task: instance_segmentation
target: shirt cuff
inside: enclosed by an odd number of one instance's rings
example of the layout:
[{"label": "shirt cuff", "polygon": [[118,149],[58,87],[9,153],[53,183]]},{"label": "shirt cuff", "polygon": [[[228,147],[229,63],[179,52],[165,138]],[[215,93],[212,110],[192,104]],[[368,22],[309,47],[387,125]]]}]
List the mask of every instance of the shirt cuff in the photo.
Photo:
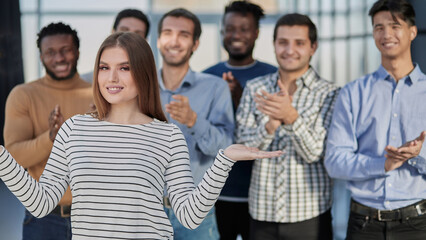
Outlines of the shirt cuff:
[{"label": "shirt cuff", "polygon": [[9,171],[10,173],[10,169],[8,169],[10,163],[11,162],[7,163],[7,160],[10,155],[10,153],[6,150],[4,146],[1,146],[0,155],[0,176],[2,176],[2,177],[8,173]]},{"label": "shirt cuff", "polygon": [[426,174],[426,159],[419,155],[419,156],[416,157],[408,160],[409,165],[413,166],[414,168],[418,169],[419,173],[422,174]]},{"label": "shirt cuff", "polygon": [[4,146],[0,145],[0,163],[4,161],[7,157],[7,154],[6,150]]},{"label": "shirt cuff", "polygon": [[197,117],[197,119],[194,125],[190,128],[185,125],[186,131],[187,132],[196,139],[197,139],[204,135],[205,131],[207,131],[209,124],[208,120],[200,118]]},{"label": "shirt cuff", "polygon": [[273,132],[273,134],[269,134],[266,129],[266,123],[264,124],[259,125],[259,127],[258,131],[259,135],[262,139],[273,140],[275,135]]},{"label": "shirt cuff", "polygon": [[220,149],[217,154],[216,158],[220,163],[220,164],[223,168],[225,171],[229,172],[234,164],[236,163],[236,161],[231,159],[224,154],[224,150],[222,149]]},{"label": "shirt cuff", "polygon": [[296,119],[292,124],[283,124],[282,127],[287,132],[290,134],[295,133],[300,129],[303,124],[303,120],[301,116],[299,115]]}]

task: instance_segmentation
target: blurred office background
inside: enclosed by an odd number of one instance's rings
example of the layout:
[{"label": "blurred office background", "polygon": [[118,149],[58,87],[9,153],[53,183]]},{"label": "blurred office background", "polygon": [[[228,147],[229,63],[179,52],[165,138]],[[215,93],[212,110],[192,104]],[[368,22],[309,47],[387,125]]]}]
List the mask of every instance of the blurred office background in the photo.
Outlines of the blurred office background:
[{"label": "blurred office background", "polygon": [[[202,33],[199,47],[190,61],[193,70],[200,71],[228,57],[221,44],[221,20],[224,8],[230,0],[75,0],[71,1],[61,0],[1,0],[0,5],[0,128],[2,133],[4,121],[4,105],[8,92],[17,84],[34,80],[45,74],[39,59],[39,54],[36,44],[36,35],[41,28],[51,22],[61,21],[70,25],[77,30],[80,41],[80,58],[78,64],[78,73],[85,73],[93,70],[96,53],[102,41],[110,34],[115,16],[123,8],[137,8],[147,14],[151,22],[151,28],[148,39],[158,63],[160,58],[156,45],[157,31],[157,24],[163,13],[177,7],[184,7],[197,14],[202,23]],[[256,43],[254,54],[255,58],[276,65],[272,41],[273,28],[277,19],[284,14],[297,12],[309,15],[318,28],[319,38],[319,48],[311,63],[323,77],[341,86],[350,81],[377,69],[380,63],[380,56],[372,38],[371,20],[368,16],[368,10],[376,0],[253,0],[252,2],[261,5],[267,16],[261,21],[259,38]],[[22,206],[0,180],[0,240],[10,240],[21,239],[22,222],[24,211]],[[335,181],[335,204],[333,208],[335,239],[344,239],[345,235],[349,196],[344,187],[344,182]],[[419,34],[413,44],[413,58],[426,71],[425,53],[426,31],[426,20],[421,10],[426,10],[426,1],[411,0],[417,13],[417,23]],[[0,136],[0,144],[4,143]]]}]

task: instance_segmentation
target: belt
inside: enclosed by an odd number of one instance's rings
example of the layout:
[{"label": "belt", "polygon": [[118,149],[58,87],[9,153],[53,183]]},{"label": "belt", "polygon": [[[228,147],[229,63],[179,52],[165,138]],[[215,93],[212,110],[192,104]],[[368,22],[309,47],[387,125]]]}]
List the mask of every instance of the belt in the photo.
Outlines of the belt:
[{"label": "belt", "polygon": [[352,200],[351,203],[351,211],[364,216],[368,216],[379,221],[396,221],[409,218],[411,217],[415,217],[423,215],[426,213],[426,200],[422,200],[411,205],[397,209],[393,210],[381,210],[373,208],[368,207]]},{"label": "belt", "polygon": [[59,205],[55,207],[51,213],[52,214],[58,215],[64,218],[70,217],[71,211],[71,205]]},{"label": "belt", "polygon": [[171,206],[170,202],[169,197],[165,196],[163,196],[163,203],[164,207],[169,208],[171,208]]}]

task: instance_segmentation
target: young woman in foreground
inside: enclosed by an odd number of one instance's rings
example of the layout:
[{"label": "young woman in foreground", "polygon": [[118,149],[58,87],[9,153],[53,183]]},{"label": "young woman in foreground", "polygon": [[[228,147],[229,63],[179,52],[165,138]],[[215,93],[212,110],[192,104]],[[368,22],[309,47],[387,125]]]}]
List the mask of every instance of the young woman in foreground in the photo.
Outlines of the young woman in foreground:
[{"label": "young woman in foreground", "polygon": [[102,43],[97,55],[95,68],[94,96],[97,112],[90,115],[77,115],[67,120],[58,132],[49,160],[39,182],[32,179],[4,148],[0,145],[0,177],[10,189],[34,216],[43,217],[53,210],[69,185],[73,196],[71,217],[73,239],[173,239],[173,231],[169,221],[163,210],[163,193],[166,186],[174,212],[182,224],[192,229],[198,226],[215,202],[235,161],[279,156],[282,152],[265,152],[239,145],[232,145],[224,150],[220,150],[213,164],[205,174],[202,182],[195,187],[191,176],[187,146],[181,131],[175,125],[166,123],[166,119],[162,111],[154,60],[149,44],[135,33],[118,33],[110,36]]}]

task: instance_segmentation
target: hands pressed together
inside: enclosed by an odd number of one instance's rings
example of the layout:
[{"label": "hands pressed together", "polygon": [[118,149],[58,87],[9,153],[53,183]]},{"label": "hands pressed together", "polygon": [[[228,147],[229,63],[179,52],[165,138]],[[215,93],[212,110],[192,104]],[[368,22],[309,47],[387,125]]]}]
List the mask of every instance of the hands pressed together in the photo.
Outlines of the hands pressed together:
[{"label": "hands pressed together", "polygon": [[64,118],[60,110],[60,109],[59,105],[56,105],[54,109],[55,110],[52,110],[49,116],[49,137],[52,142],[54,141],[59,129],[64,122]]},{"label": "hands pressed together", "polygon": [[385,155],[386,159],[385,164],[385,171],[391,171],[398,168],[405,162],[410,159],[418,156],[419,154],[426,136],[426,131],[423,131],[417,138],[411,141],[407,142],[401,146],[397,148],[389,145],[385,149],[387,153]]},{"label": "hands pressed together", "polygon": [[222,79],[224,79],[228,84],[231,94],[234,105],[234,106],[238,106],[242,95],[243,89],[238,81],[233,75],[231,71],[227,71],[229,72],[224,72],[222,75]]},{"label": "hands pressed together", "polygon": [[269,116],[269,121],[265,127],[268,133],[271,134],[282,124],[292,124],[296,120],[298,116],[298,112],[292,105],[292,97],[287,90],[281,81],[278,81],[278,86],[280,87],[280,91],[276,93],[269,93],[263,90],[259,91],[262,94],[256,93],[254,101],[255,101],[257,105],[257,109],[263,113]]},{"label": "hands pressed together", "polygon": [[169,103],[170,104],[165,104],[165,111],[170,114],[170,117],[175,120],[182,124],[186,125],[190,129],[195,123],[197,119],[197,114],[191,108],[189,102],[188,97],[181,95],[173,95],[172,98],[176,100]]}]

